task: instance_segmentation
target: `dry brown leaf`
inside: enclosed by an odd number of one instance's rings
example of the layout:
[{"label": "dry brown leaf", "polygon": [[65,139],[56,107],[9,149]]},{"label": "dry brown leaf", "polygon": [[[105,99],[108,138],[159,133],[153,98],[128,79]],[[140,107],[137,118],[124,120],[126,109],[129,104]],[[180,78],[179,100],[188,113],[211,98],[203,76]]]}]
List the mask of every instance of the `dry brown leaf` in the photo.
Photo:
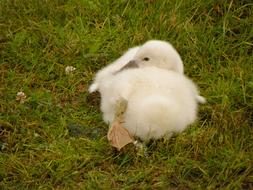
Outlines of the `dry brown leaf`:
[{"label": "dry brown leaf", "polygon": [[110,143],[113,147],[117,148],[118,151],[126,145],[130,143],[133,143],[134,141],[133,137],[132,137],[126,129],[122,127],[120,122],[117,120],[115,120],[112,124],[108,132],[107,137]]}]

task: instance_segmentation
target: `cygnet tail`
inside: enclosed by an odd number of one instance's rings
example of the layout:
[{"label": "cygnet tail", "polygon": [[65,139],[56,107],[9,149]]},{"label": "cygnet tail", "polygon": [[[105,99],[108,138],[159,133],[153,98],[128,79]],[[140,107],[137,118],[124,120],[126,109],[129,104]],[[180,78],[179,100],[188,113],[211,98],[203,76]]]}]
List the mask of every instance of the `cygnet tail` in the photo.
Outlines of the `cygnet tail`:
[{"label": "cygnet tail", "polygon": [[203,96],[197,95],[196,98],[197,102],[201,104],[205,104],[207,102],[205,98]]}]

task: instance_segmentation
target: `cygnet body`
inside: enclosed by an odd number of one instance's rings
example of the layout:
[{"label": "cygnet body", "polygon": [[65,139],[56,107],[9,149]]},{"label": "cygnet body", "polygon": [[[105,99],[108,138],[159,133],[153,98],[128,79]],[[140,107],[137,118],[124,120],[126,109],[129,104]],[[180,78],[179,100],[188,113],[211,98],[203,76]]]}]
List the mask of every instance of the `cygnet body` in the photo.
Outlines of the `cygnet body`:
[{"label": "cygnet body", "polygon": [[[122,125],[130,134],[139,138],[144,141],[148,141],[151,139],[156,139],[183,131],[186,127],[194,122],[197,117],[197,112],[198,102],[205,102],[204,98],[198,95],[197,86],[183,74],[184,70],[182,61],[179,55],[172,45],[164,41],[152,40],[146,43],[142,46],[132,48],[112,64],[99,71],[95,78],[94,82],[90,87],[89,91],[92,92],[98,90],[101,95],[101,110],[103,113],[103,118],[105,122],[111,124],[114,119],[118,100],[124,99],[128,102],[126,110],[124,114],[124,122]],[[132,64],[137,66],[132,68]]]}]

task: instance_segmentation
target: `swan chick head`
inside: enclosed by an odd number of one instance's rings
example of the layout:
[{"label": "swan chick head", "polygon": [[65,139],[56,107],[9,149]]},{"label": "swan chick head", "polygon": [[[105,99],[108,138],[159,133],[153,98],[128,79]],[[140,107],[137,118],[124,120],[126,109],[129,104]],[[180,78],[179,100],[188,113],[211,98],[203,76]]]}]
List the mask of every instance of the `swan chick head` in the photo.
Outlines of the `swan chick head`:
[{"label": "swan chick head", "polygon": [[140,68],[142,67],[146,67],[150,66],[157,67],[163,69],[172,70],[182,74],[184,73],[183,63],[179,54],[171,44],[167,42],[158,40],[150,40],[141,46],[133,58],[131,62],[132,65],[134,61]]}]

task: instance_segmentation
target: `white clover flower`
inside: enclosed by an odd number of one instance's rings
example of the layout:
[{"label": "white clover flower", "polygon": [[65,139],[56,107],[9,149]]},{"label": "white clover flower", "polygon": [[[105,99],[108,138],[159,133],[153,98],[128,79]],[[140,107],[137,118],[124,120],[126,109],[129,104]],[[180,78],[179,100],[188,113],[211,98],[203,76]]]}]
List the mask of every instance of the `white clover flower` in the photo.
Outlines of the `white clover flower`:
[{"label": "white clover flower", "polygon": [[18,92],[16,96],[16,100],[20,102],[20,103],[24,103],[24,102],[26,98],[26,94],[24,92],[20,91],[21,92]]},{"label": "white clover flower", "polygon": [[65,72],[67,76],[68,75],[72,73],[72,72],[76,70],[76,68],[72,66],[68,66],[65,68]]}]

